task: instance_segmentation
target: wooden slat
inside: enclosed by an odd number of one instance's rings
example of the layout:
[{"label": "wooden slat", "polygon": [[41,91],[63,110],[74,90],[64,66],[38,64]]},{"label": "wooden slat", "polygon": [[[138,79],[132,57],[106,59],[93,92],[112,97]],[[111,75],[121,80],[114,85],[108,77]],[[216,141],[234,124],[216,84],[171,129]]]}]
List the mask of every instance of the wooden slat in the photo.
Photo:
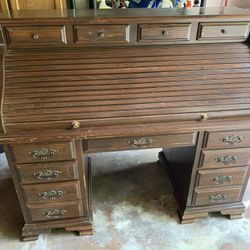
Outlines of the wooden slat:
[{"label": "wooden slat", "polygon": [[75,87],[80,86],[85,87],[90,89],[95,87],[100,88],[106,89],[113,88],[114,84],[116,89],[120,86],[125,86],[128,88],[134,87],[129,84],[132,84],[148,84],[152,84],[156,86],[163,84],[162,86],[172,86],[179,85],[180,80],[183,85],[187,86],[198,85],[221,84],[226,82],[228,83],[249,82],[250,73],[244,73],[232,74],[226,73],[228,74],[212,75],[190,75],[190,77],[185,76],[161,77],[156,77],[152,78],[146,77],[115,79],[90,80],[82,81],[59,81],[49,82],[51,81],[43,82],[36,82],[35,84],[31,82],[7,82],[11,83],[6,86],[6,89],[15,89],[23,91],[26,90],[33,92],[37,89],[41,89],[50,91],[51,88],[64,87]]}]

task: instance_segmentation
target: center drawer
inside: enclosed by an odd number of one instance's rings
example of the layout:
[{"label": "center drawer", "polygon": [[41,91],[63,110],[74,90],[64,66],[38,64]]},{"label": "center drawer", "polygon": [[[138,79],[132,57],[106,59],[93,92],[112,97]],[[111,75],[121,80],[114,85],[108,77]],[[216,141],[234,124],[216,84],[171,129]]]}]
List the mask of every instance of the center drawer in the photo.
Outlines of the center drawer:
[{"label": "center drawer", "polygon": [[216,168],[227,167],[244,166],[249,165],[250,153],[250,148],[244,148],[242,149],[236,149],[218,150],[214,150],[202,151],[200,166],[202,168]]},{"label": "center drawer", "polygon": [[61,202],[68,201],[76,200],[81,198],[80,191],[79,182],[77,181],[72,181],[70,182],[65,182],[46,184],[27,185],[23,185],[22,187],[24,191],[26,199],[27,204],[36,203],[45,203],[59,201]]},{"label": "center drawer", "polygon": [[86,151],[92,152],[97,151],[114,151],[134,149],[142,149],[162,147],[173,147],[190,146],[195,145],[196,141],[196,133],[187,133],[185,134],[173,134],[157,136],[146,136],[126,138],[104,139],[98,139],[88,140],[84,147]]}]

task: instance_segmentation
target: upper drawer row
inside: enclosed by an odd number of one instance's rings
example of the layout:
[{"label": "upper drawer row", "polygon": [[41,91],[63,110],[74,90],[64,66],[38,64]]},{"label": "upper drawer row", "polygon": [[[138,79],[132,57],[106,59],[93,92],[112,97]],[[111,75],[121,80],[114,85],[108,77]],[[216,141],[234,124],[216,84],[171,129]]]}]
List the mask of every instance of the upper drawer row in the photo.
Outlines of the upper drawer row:
[{"label": "upper drawer row", "polygon": [[[62,45],[67,45],[69,40],[76,44],[96,45],[97,44],[118,44],[138,43],[140,44],[157,43],[161,44],[168,43],[188,42],[192,40],[197,41],[245,41],[249,34],[249,23],[245,22],[237,22],[233,23],[200,23],[197,31],[192,29],[191,23],[161,24],[144,24],[136,26],[130,25],[77,25],[73,27],[73,37],[71,33],[71,29],[66,30],[65,26],[61,25],[53,26],[7,26],[4,28],[7,44],[12,45]],[[194,36],[191,35],[195,32]]]}]

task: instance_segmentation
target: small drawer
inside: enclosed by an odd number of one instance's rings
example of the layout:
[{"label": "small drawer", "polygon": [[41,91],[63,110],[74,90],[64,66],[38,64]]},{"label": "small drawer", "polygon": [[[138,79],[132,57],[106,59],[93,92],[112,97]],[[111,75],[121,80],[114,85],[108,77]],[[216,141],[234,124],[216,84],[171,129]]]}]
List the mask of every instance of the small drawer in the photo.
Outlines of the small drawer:
[{"label": "small drawer", "polygon": [[19,165],[16,166],[17,170],[18,168],[19,178],[22,184],[43,183],[69,180],[78,179],[78,173],[76,163],[72,161],[73,162],[63,162],[45,163],[47,164],[42,163]]},{"label": "small drawer", "polygon": [[139,25],[138,28],[138,40],[139,42],[158,41],[162,42],[177,41],[189,41],[190,39],[191,24],[189,23],[183,23],[181,24],[147,24]]},{"label": "small drawer", "polygon": [[203,148],[213,149],[214,148],[229,148],[242,147],[246,147],[250,146],[250,131],[229,131],[225,132],[206,132]]},{"label": "small drawer", "polygon": [[112,43],[119,44],[128,43],[130,39],[130,26],[128,25],[82,25],[78,26],[74,26],[74,30],[75,42],[77,44],[96,44],[101,43],[99,44]]},{"label": "small drawer", "polygon": [[53,44],[58,45],[62,44],[63,45],[67,44],[65,27],[63,26],[20,26],[16,27],[13,26],[9,27],[5,27],[6,39],[7,37],[7,43],[10,45],[41,45],[46,44],[51,45]]},{"label": "small drawer", "polygon": [[245,166],[249,164],[250,152],[250,148],[245,148],[243,149],[237,149],[219,150],[203,151],[202,154],[200,165],[200,167],[205,168],[215,168],[228,167],[241,166]]},{"label": "small drawer", "polygon": [[129,138],[109,139],[99,139],[89,140],[85,146],[85,150],[90,151],[110,151],[136,149],[156,148],[159,147],[171,147],[186,146],[190,146],[195,145],[196,141],[196,133],[189,133],[185,134],[175,134],[171,135],[151,136],[146,136]]},{"label": "small drawer", "polygon": [[70,160],[75,159],[74,145],[72,141],[70,142],[53,143],[35,144],[29,144],[13,145],[13,151],[16,163],[22,163],[43,162],[57,161],[66,160]]},{"label": "small drawer", "polygon": [[248,166],[243,166],[245,167],[230,168],[222,169],[204,170],[200,170],[198,171],[197,182],[197,187],[221,186],[232,185],[241,185],[243,184],[247,174]]},{"label": "small drawer", "polygon": [[200,23],[199,27],[198,36],[198,40],[233,40],[242,41],[246,40],[247,37],[249,33],[249,23],[245,22],[240,22],[236,23]]},{"label": "small drawer", "polygon": [[223,203],[227,203],[236,202],[241,200],[241,185],[240,187],[216,188],[198,189],[198,187],[195,191],[194,200],[194,205],[215,205]]},{"label": "small drawer", "polygon": [[78,202],[73,202],[61,203],[41,205],[27,205],[28,210],[30,214],[32,222],[33,221],[47,221],[61,219],[73,218],[78,217],[83,215],[83,212],[81,203],[80,201]]},{"label": "small drawer", "polygon": [[80,189],[78,181],[72,181],[70,182],[64,182],[49,184],[24,185],[23,188],[25,195],[27,204],[36,203],[41,203],[41,202],[45,203],[58,201],[60,202],[69,201],[73,201],[81,198],[80,191]]}]

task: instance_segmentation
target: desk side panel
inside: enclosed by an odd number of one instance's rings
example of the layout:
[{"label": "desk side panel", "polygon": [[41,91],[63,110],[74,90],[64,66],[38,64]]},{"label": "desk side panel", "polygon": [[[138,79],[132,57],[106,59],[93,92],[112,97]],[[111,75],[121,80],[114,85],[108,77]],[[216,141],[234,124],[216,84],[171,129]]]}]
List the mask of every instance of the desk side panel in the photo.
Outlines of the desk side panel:
[{"label": "desk side panel", "polygon": [[1,134],[1,133],[5,133],[5,130],[3,120],[3,109],[4,91],[5,82],[4,79],[4,62],[5,48],[4,46],[0,46],[0,136]]}]

